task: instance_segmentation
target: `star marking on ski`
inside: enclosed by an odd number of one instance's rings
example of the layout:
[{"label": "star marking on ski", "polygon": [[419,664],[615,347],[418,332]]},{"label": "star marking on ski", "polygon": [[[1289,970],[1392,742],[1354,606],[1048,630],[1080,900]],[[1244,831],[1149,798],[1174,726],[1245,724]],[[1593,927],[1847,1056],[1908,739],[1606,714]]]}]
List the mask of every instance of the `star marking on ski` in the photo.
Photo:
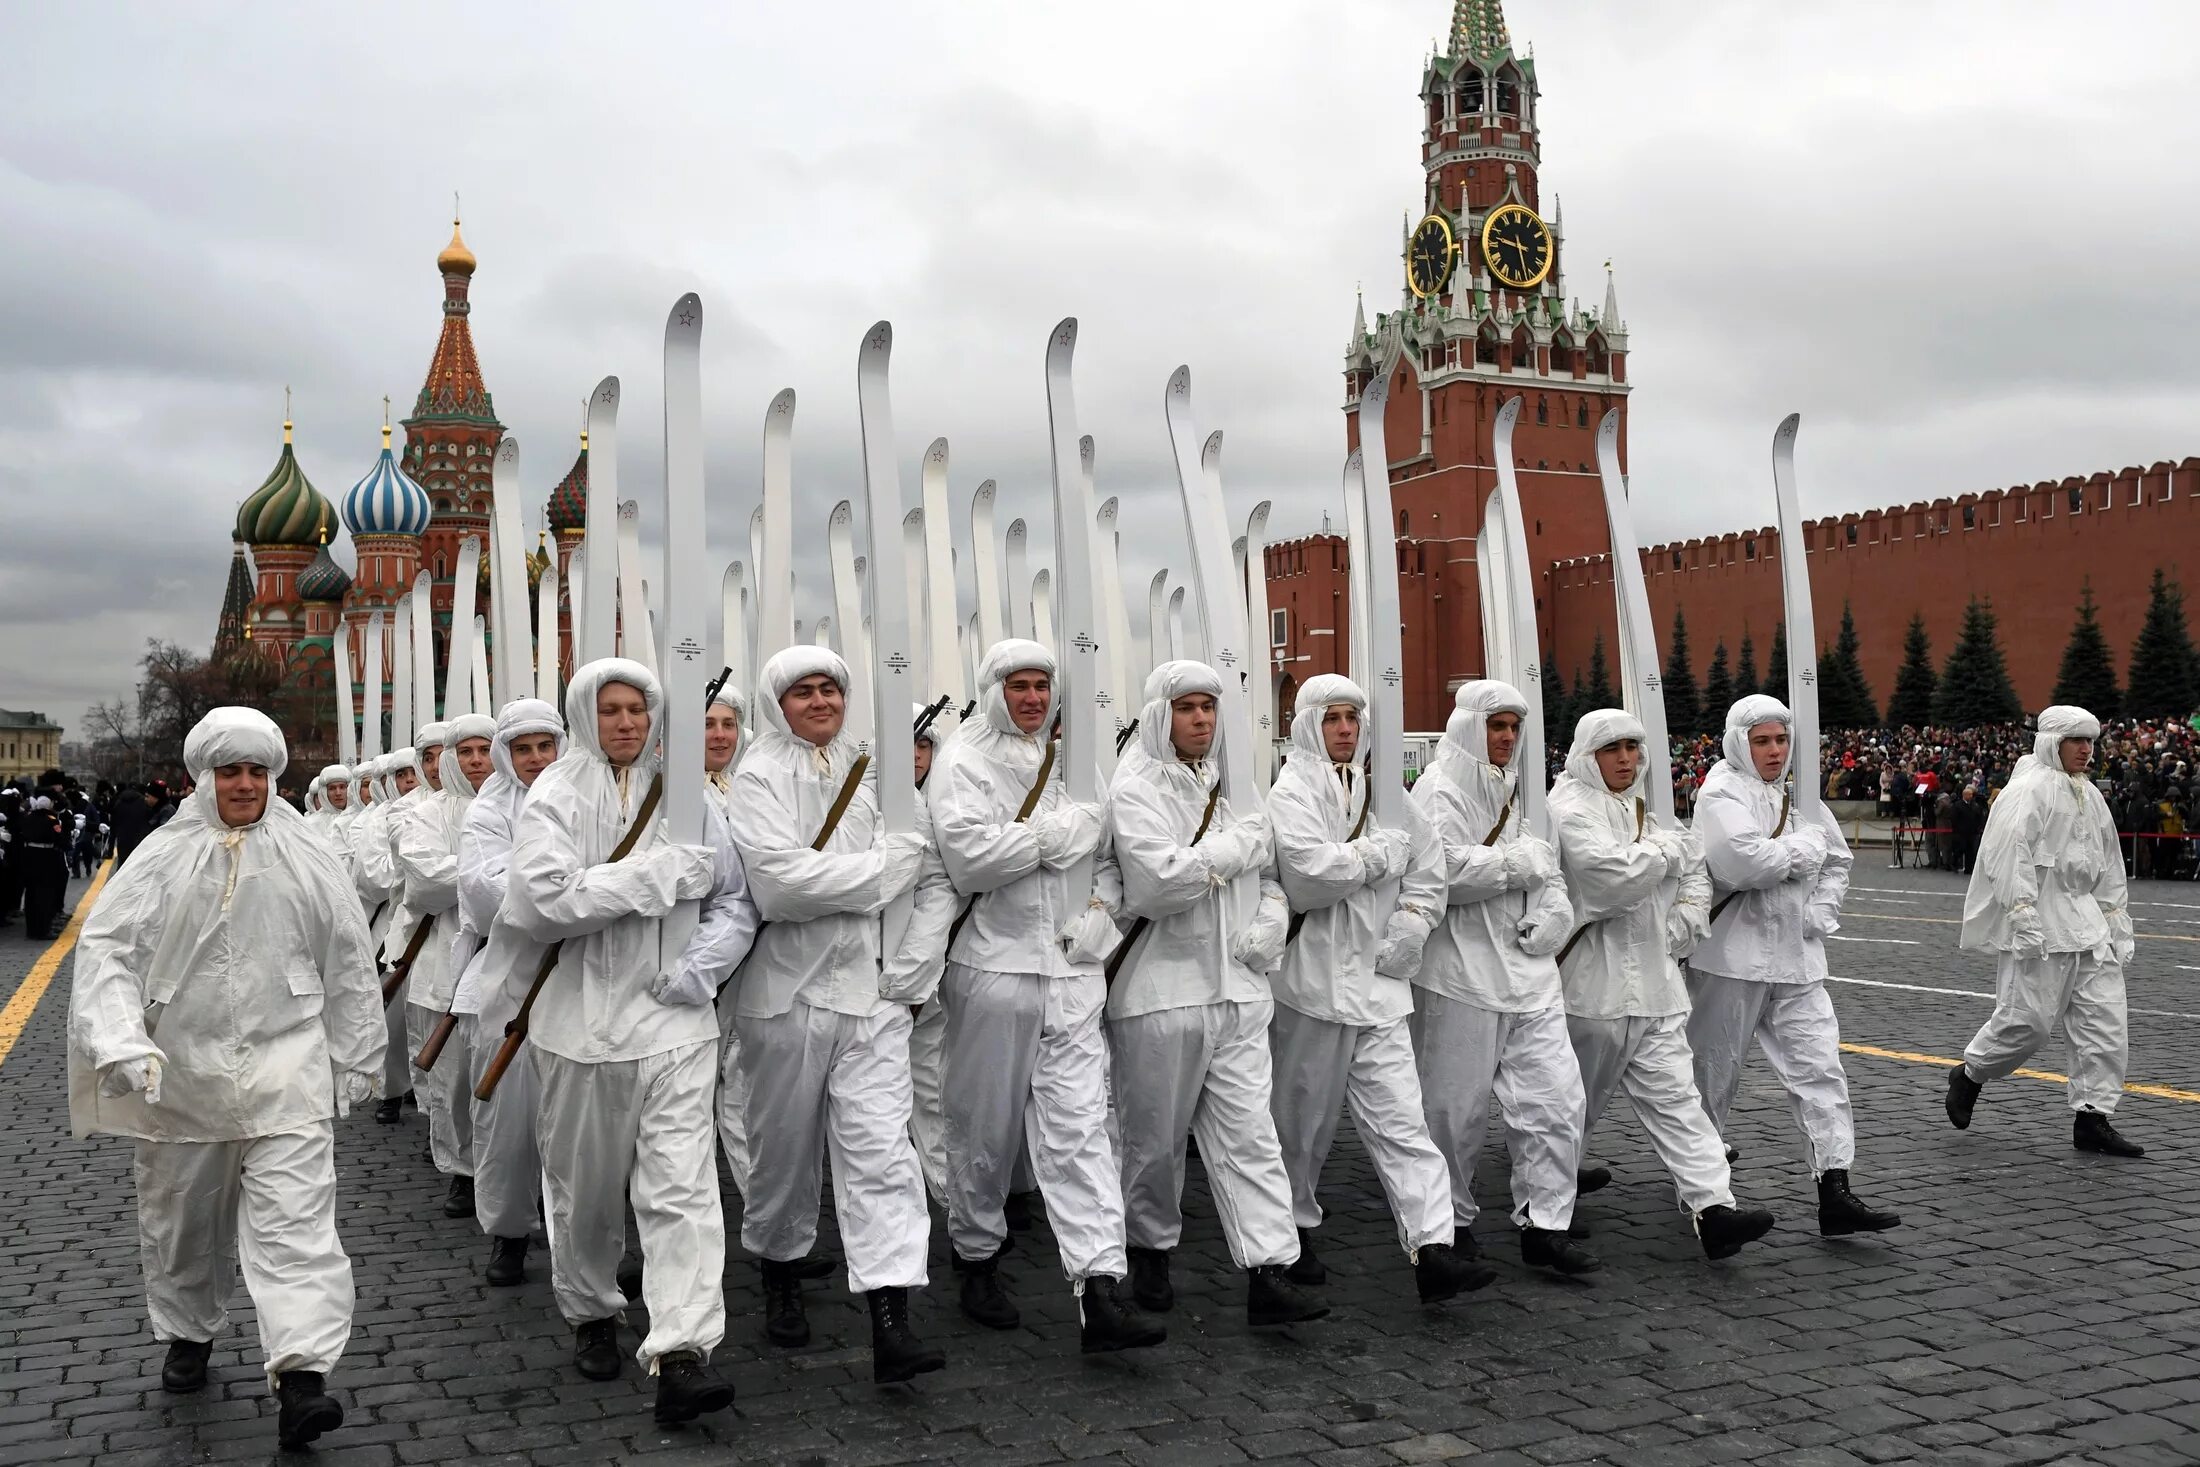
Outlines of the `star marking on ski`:
[{"label": "star marking on ski", "polygon": [[679,323],[684,326],[692,325],[695,318],[694,310],[684,307],[677,316]]},{"label": "star marking on ski", "polygon": [[608,384],[598,392],[596,400],[608,404],[614,402],[616,398],[616,388]]}]

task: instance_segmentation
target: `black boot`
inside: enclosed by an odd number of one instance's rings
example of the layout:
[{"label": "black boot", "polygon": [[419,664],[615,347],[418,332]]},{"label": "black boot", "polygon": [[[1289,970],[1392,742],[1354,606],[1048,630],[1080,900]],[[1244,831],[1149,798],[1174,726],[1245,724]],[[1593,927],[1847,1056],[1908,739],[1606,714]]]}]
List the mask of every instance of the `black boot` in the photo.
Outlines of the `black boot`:
[{"label": "black boot", "polygon": [[446,1199],[442,1209],[445,1216],[455,1218],[472,1218],[475,1214],[474,1179],[468,1175],[455,1175],[451,1178]]},{"label": "black boot", "polygon": [[1327,1282],[1327,1273],[1314,1248],[1314,1233],[1312,1229],[1298,1228],[1297,1233],[1299,1244],[1299,1256],[1286,1270],[1286,1277],[1295,1284],[1306,1286],[1322,1285]]},{"label": "black boot", "polygon": [[1481,1289],[1494,1280],[1497,1272],[1487,1265],[1461,1257],[1451,1244],[1427,1243],[1417,1249],[1413,1267],[1420,1300],[1424,1304],[1442,1302],[1462,1293]]},{"label": "black boot", "polygon": [[162,1385],[165,1390],[175,1393],[186,1393],[198,1391],[206,1386],[208,1362],[212,1348],[211,1343],[177,1339],[170,1342],[162,1370]]},{"label": "black boot", "polygon": [[2074,1115],[2073,1146],[2078,1150],[2129,1158],[2143,1157],[2145,1148],[2124,1138],[2113,1126],[2107,1113],[2083,1109]]},{"label": "black boot", "polygon": [[917,1375],[944,1368],[944,1353],[923,1343],[909,1328],[908,1289],[896,1287],[873,1290],[866,1295],[871,1317],[874,1382],[883,1384],[906,1381]]},{"label": "black boot", "polygon": [[1603,1189],[1611,1183],[1612,1174],[1609,1168],[1599,1165],[1577,1170],[1577,1196],[1587,1195]]},{"label": "black boot", "polygon": [[1876,1232],[1899,1226],[1901,1219],[1897,1214],[1872,1209],[1855,1197],[1849,1187],[1849,1175],[1847,1169],[1829,1169],[1819,1178],[1820,1228],[1822,1236],[1843,1236],[1859,1232]]},{"label": "black boot", "polygon": [[1121,1297],[1119,1282],[1111,1276],[1100,1275],[1087,1277],[1080,1299],[1081,1353],[1104,1353],[1160,1345],[1168,1334],[1163,1323],[1140,1312]]},{"label": "black boot", "polygon": [[735,1396],[733,1385],[691,1350],[666,1353],[657,1360],[657,1383],[654,1418],[658,1426],[674,1426],[690,1421],[703,1414],[724,1410],[733,1404]]},{"label": "black boot", "polygon": [[615,1280],[625,1298],[631,1302],[640,1300],[643,1292],[644,1269],[642,1259],[633,1253],[623,1253],[615,1275]]},{"label": "black boot", "polygon": [[1483,1251],[1477,1238],[1468,1227],[1460,1226],[1455,1228],[1453,1250],[1459,1256],[1470,1261],[1478,1261],[1483,1257]]},{"label": "black boot", "polygon": [[791,1264],[797,1278],[806,1281],[815,1281],[830,1278],[840,1269],[840,1261],[828,1255],[813,1253]]},{"label": "black boot", "polygon": [[323,1373],[307,1371],[291,1371],[278,1374],[276,1390],[280,1406],[278,1424],[280,1445],[286,1449],[300,1449],[342,1424],[343,1411],[339,1403],[326,1394]]},{"label": "black boot", "polygon": [[493,1286],[506,1287],[519,1285],[525,1281],[524,1267],[530,1244],[526,1236],[516,1238],[492,1237],[492,1257],[486,1272],[486,1282]]},{"label": "black boot", "polygon": [[1006,1330],[1017,1328],[1021,1315],[1000,1286],[997,1257],[979,1262],[962,1261],[960,1300],[963,1313],[974,1322],[991,1329]]},{"label": "black boot", "polygon": [[1774,1216],[1768,1209],[1740,1209],[1724,1205],[1716,1205],[1703,1210],[1695,1219],[1695,1227],[1706,1257],[1715,1260],[1733,1256],[1746,1244],[1762,1237],[1773,1226]]},{"label": "black boot", "polygon": [[810,1344],[811,1332],[801,1288],[800,1262],[781,1262],[765,1259],[760,1261],[764,1289],[766,1316],[765,1325],[767,1337],[773,1344],[787,1348],[801,1347]]},{"label": "black boot", "polygon": [[617,1339],[617,1318],[604,1318],[583,1323],[576,1327],[575,1336],[574,1365],[584,1377],[594,1380],[616,1379],[621,1375],[622,1358]]},{"label": "black boot", "polygon": [[388,1125],[401,1123],[402,1117],[402,1102],[400,1098],[392,1097],[378,1102],[375,1109],[374,1118],[377,1123]]},{"label": "black boot", "polygon": [[1033,1225],[1035,1204],[1040,1200],[1037,1191],[1012,1192],[1005,1197],[1003,1210],[1006,1225],[1012,1233],[1029,1231]]},{"label": "black boot", "polygon": [[1970,1078],[1966,1065],[1959,1063],[1951,1070],[1944,1102],[1946,1114],[1952,1125],[1959,1130],[1968,1129],[1978,1100],[1983,1090],[1983,1082]]},{"label": "black boot", "polygon": [[1319,1302],[1290,1281],[1283,1266],[1271,1264],[1253,1267],[1247,1271],[1247,1321],[1249,1326],[1257,1327],[1289,1324],[1319,1319],[1329,1314],[1329,1307]]},{"label": "black boot", "polygon": [[1168,1250],[1132,1246],[1127,1249],[1133,1297],[1140,1308],[1157,1312],[1167,1312],[1173,1307],[1174,1294],[1169,1272],[1170,1255]]},{"label": "black boot", "polygon": [[407,1108],[415,1110],[419,1109],[419,1104],[416,1093],[413,1089],[407,1089],[401,1097],[403,1105]]},{"label": "black boot", "polygon": [[1595,1254],[1572,1241],[1564,1231],[1529,1227],[1520,1229],[1522,1261],[1528,1265],[1549,1268],[1568,1276],[1586,1275],[1602,1268],[1601,1261]]}]

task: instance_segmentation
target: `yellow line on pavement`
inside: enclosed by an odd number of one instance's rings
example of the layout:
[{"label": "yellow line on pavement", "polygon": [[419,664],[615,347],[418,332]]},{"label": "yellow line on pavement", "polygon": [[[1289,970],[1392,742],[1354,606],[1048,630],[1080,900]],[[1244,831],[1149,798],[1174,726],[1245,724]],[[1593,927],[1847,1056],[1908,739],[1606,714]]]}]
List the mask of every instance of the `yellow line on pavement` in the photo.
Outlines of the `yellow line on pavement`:
[{"label": "yellow line on pavement", "polygon": [[[1872,1057],[1951,1068],[1963,1062],[1959,1059],[1848,1042],[1842,1042],[1840,1047],[1843,1051]],[[2159,1085],[2128,1083],[2122,1087],[2126,1093],[2154,1098],[2185,1102],[2200,1103],[2200,1093]],[[2066,1085],[2070,1078],[2066,1075],[2039,1070],[2021,1068],[2013,1072],[2013,1076]]]},{"label": "yellow line on pavement", "polygon": [[63,932],[37,960],[0,1013],[0,1063],[4,1063],[26,1027],[60,966],[77,942],[82,926],[113,868],[110,860],[103,863],[77,904]]},{"label": "yellow line on pavement", "polygon": [[[1883,921],[1923,923],[1938,925],[1961,925],[1960,919],[1952,919],[1879,913],[1856,910],[1844,910],[1841,916]],[[2135,934],[2139,939],[2200,942],[2200,937],[2194,936],[2140,932]]]}]

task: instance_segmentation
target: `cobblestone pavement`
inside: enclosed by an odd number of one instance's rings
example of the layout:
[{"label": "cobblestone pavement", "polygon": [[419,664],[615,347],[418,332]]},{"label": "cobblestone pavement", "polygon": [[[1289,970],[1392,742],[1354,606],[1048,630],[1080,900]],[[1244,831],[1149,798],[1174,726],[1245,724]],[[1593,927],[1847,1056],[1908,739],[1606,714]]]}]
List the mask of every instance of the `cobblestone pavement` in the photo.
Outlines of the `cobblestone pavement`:
[{"label": "cobblestone pavement", "polygon": [[[2098,1463],[2121,1467],[2200,1461],[2200,1103],[2200,888],[2156,884],[2139,891],[2131,1079],[2189,1093],[2128,1098],[2119,1119],[2150,1155],[2127,1163],[2074,1153],[2061,1089],[2024,1077],[1992,1085],[1968,1134],[1940,1118],[1943,1069],[1920,1060],[1851,1053],[1862,1196],[1903,1212],[1905,1227],[1870,1240],[1821,1241],[1784,1101],[1757,1060],[1733,1119],[1739,1193],[1781,1214],[1768,1242],[1721,1266],[1703,1262],[1631,1115],[1608,1116],[1594,1148],[1619,1179],[1584,1208],[1608,1268],[1589,1283],[1522,1270],[1497,1204],[1478,1229],[1503,1275],[1480,1296],[1430,1311],[1418,1307],[1374,1178],[1346,1125],[1326,1185],[1330,1320],[1285,1331],[1249,1333],[1204,1181],[1195,1165],[1170,1343],[1156,1351],[1085,1359],[1076,1352],[1073,1308],[1041,1224],[1005,1266],[1026,1326],[994,1335],[959,1318],[936,1226],[934,1287],[917,1304],[917,1326],[949,1350],[949,1370],[902,1389],[869,1384],[864,1315],[840,1287],[812,1290],[815,1345],[787,1353],[763,1345],[754,1265],[736,1253],[726,1271],[731,1333],[720,1354],[740,1390],[739,1412],[698,1429],[654,1430],[644,1379],[589,1384],[573,1373],[539,1251],[524,1288],[488,1290],[474,1225],[443,1218],[420,1117],[390,1129],[357,1117],[339,1127],[342,1236],[356,1264],[359,1301],[353,1342],[333,1381],[350,1419],[316,1454],[325,1464],[613,1462],[829,1464],[1127,1462],[1376,1464],[1469,1458],[1488,1467],[1566,1464]],[[273,1421],[246,1299],[213,1358],[214,1385],[193,1399],[164,1396],[142,1304],[126,1143],[67,1138],[62,1054],[69,969],[64,963],[0,1078],[0,1464],[252,1462],[273,1456]],[[1888,868],[1864,855],[1835,961],[1845,1040],[1892,1053],[1953,1057],[1988,1010],[1991,965],[1954,951],[1957,878]],[[0,994],[12,993],[41,949],[0,928]],[[1503,1196],[1505,1161],[1491,1152],[1484,1200]],[[2062,1068],[2059,1039],[2034,1063]]]}]

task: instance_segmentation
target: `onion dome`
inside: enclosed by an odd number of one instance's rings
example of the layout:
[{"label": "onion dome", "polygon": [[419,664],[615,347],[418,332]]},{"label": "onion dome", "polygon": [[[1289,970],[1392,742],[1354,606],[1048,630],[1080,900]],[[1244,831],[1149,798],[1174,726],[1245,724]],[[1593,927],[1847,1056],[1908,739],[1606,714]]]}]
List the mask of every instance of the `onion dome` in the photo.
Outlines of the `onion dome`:
[{"label": "onion dome", "polygon": [[544,544],[544,532],[538,532],[538,547],[526,558],[528,583],[531,590],[539,586],[541,578],[552,562],[551,557]]},{"label": "onion dome", "polygon": [[440,271],[447,274],[471,275],[477,267],[476,257],[462,240],[458,219],[454,217],[452,240],[437,257],[437,264]]},{"label": "onion dome", "polygon": [[329,555],[325,530],[319,550],[314,560],[297,579],[296,590],[302,602],[340,602],[351,588],[352,579]]},{"label": "onion dome", "polygon": [[353,535],[395,535],[418,536],[426,530],[433,515],[427,493],[398,467],[390,446],[390,428],[384,424],[382,452],[374,468],[348,491],[342,505],[342,520]]},{"label": "onion dome", "polygon": [[551,530],[561,532],[578,532],[585,527],[588,474],[588,454],[587,435],[583,432],[580,451],[569,472],[553,490],[548,503],[547,522]]},{"label": "onion dome", "polygon": [[283,447],[277,464],[264,481],[239,507],[233,533],[235,539],[249,544],[310,547],[322,542],[334,518],[328,501],[312,486],[295,460],[292,439],[293,424],[286,418],[283,427]]}]

